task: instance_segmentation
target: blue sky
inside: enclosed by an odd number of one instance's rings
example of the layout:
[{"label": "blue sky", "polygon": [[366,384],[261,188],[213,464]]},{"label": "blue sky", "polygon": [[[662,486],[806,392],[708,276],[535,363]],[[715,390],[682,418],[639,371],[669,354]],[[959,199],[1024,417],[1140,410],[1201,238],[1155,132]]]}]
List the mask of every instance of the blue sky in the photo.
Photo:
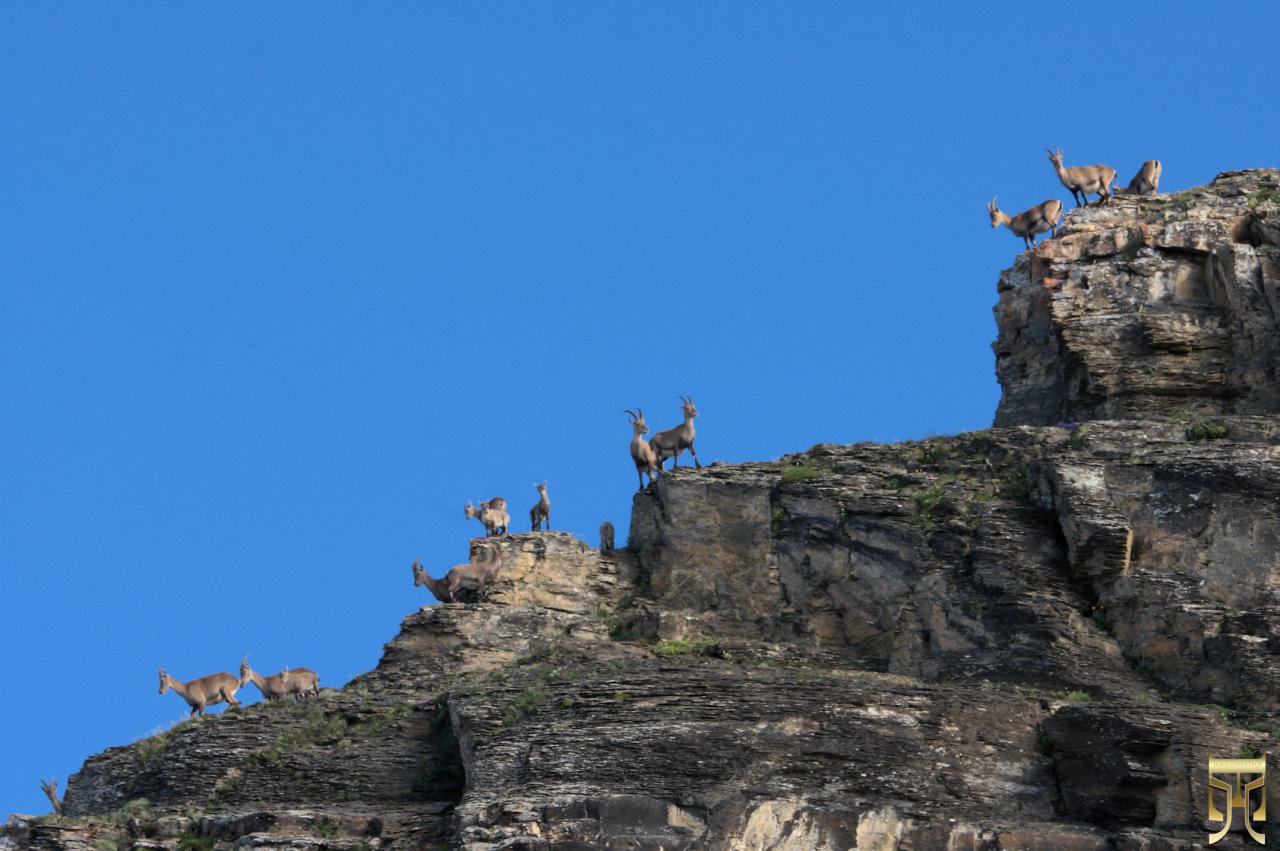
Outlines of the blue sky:
[{"label": "blue sky", "polygon": [[403,617],[429,598],[411,585],[409,563],[419,555],[436,575],[462,560],[479,525],[462,517],[465,500],[505,494],[522,529],[536,480],[549,479],[553,526],[594,537],[603,518],[625,529],[634,482],[624,408],[641,405],[656,429],[678,422],[677,394],[692,394],[701,410],[698,445],[703,462],[768,459],[824,441],[896,440],[987,427],[998,397],[990,349],[996,278],[1022,247],[1009,231],[991,231],[983,205],[996,192],[1010,213],[1066,193],[1043,153],[1062,146],[1069,164],[1110,163],[1126,183],[1144,158],[1161,158],[1167,189],[1199,184],[1225,169],[1273,165],[1280,120],[1268,99],[1280,6],[1202,4],[985,5],[794,3],[590,4],[4,4],[0,14],[0,556],[0,661],[13,680],[0,733],[0,812],[47,810],[37,779],[69,776],[91,752],[131,741],[185,714],[180,698],[156,695],[158,666],[183,679],[233,668],[246,652],[262,671],[307,664],[334,686],[373,666]]}]

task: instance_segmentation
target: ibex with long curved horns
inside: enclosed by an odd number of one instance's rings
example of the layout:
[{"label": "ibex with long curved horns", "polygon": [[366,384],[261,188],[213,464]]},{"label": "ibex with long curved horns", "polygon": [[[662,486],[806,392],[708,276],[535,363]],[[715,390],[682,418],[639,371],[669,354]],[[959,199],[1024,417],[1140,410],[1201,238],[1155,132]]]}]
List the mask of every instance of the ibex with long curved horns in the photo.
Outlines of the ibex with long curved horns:
[{"label": "ibex with long curved horns", "polygon": [[509,515],[506,510],[506,500],[501,497],[495,497],[486,502],[482,502],[478,508],[472,506],[469,500],[463,510],[468,519],[477,518],[486,529],[486,536],[499,536],[506,535],[509,522]]},{"label": "ibex with long curved horns", "polygon": [[206,707],[225,702],[232,708],[238,708],[240,704],[235,698],[235,693],[240,687],[240,681],[234,676],[225,672],[216,673],[186,682],[174,680],[162,667],[159,671],[160,683],[159,693],[162,695],[171,689],[180,695],[191,707],[191,715],[204,715]]},{"label": "ibex with long curved horns", "polygon": [[694,420],[699,413],[691,398],[680,396],[684,420],[681,425],[655,434],[649,443],[655,455],[659,469],[667,458],[673,458],[673,469],[678,467],[678,456],[685,449],[689,450],[697,468],[701,467],[693,445],[696,435]]},{"label": "ibex with long curved horns", "polygon": [[1088,205],[1088,193],[1094,193],[1099,195],[1098,203],[1102,203],[1111,197],[1111,183],[1115,180],[1116,174],[1115,170],[1106,165],[1080,166],[1067,168],[1063,167],[1064,155],[1060,148],[1056,153],[1047,149],[1048,155],[1062,184],[1071,191],[1079,208],[1082,197]]},{"label": "ibex with long curved horns", "polygon": [[630,444],[630,452],[638,474],[639,482],[638,490],[643,490],[645,486],[645,475],[649,475],[649,483],[652,484],[658,473],[658,466],[657,458],[650,444],[643,436],[649,432],[642,410],[638,408],[635,412],[628,409],[624,411],[630,417],[629,421],[633,428],[633,437]]},{"label": "ibex with long curved horns", "polygon": [[51,778],[46,781],[41,781],[40,786],[43,793],[49,798],[55,814],[61,815],[63,806],[57,790],[58,782],[56,778]]},{"label": "ibex with long curved horns", "polygon": [[1047,231],[1051,232],[1051,238],[1056,235],[1057,224],[1062,214],[1062,204],[1058,200],[1051,199],[1012,217],[1001,211],[996,205],[996,196],[993,196],[987,207],[993,228],[1004,225],[1017,235],[1024,239],[1024,245],[1028,249],[1036,243],[1035,235]]},{"label": "ibex with long curved horns", "polygon": [[460,602],[457,595],[464,590],[475,590],[478,599],[483,599],[489,587],[497,577],[499,562],[495,560],[478,564],[463,564],[451,568],[443,579],[437,580],[428,575],[419,560],[415,559],[412,568],[415,587],[425,585],[437,600],[443,603]]},{"label": "ibex with long curved horns", "polygon": [[599,529],[599,539],[600,543],[599,548],[602,553],[608,553],[614,551],[615,535],[615,529],[611,522],[606,520],[601,525]]}]

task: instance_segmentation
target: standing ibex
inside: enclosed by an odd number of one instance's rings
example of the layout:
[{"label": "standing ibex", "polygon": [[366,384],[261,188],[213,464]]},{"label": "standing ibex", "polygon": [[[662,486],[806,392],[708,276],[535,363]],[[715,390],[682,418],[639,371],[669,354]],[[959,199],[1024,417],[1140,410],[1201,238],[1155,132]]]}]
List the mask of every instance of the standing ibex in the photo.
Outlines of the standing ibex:
[{"label": "standing ibex", "polygon": [[287,667],[280,673],[275,675],[264,677],[257,673],[249,666],[246,655],[240,664],[239,687],[243,688],[246,684],[251,683],[257,687],[265,700],[269,701],[282,698],[291,693],[290,682],[291,673]]},{"label": "standing ibex", "polygon": [[1012,232],[1024,239],[1024,244],[1028,249],[1036,243],[1035,235],[1050,230],[1051,237],[1056,236],[1056,227],[1062,213],[1062,203],[1051,199],[1012,217],[999,210],[996,204],[996,196],[993,196],[987,207],[991,220],[991,226],[995,228],[1002,224],[1009,228]]},{"label": "standing ibex", "polygon": [[458,602],[458,593],[464,589],[475,590],[478,599],[483,599],[489,587],[497,577],[499,562],[495,560],[478,564],[469,563],[451,568],[443,579],[437,580],[428,575],[419,560],[415,560],[412,566],[415,587],[425,585],[437,600],[443,603]]},{"label": "standing ibex", "polygon": [[486,530],[486,536],[499,536],[506,535],[509,522],[509,516],[506,510],[506,500],[501,497],[496,497],[486,502],[482,502],[478,508],[472,506],[469,500],[463,510],[468,519],[478,518]]},{"label": "standing ibex", "polygon": [[61,815],[62,811],[62,802],[58,794],[57,788],[58,782],[56,778],[51,778],[47,781],[41,781],[40,786],[45,795],[49,798],[55,814]]},{"label": "standing ibex", "polygon": [[645,486],[645,474],[649,475],[649,483],[652,484],[658,472],[658,466],[657,458],[649,442],[645,440],[644,436],[649,430],[644,418],[642,411],[639,407],[635,413],[628,409],[624,412],[629,415],[631,424],[633,428],[633,436],[630,446],[630,452],[637,470],[639,481],[639,490],[643,490]]},{"label": "standing ibex", "polygon": [[238,708],[240,704],[235,698],[235,693],[240,687],[240,681],[230,673],[222,672],[184,682],[171,678],[162,667],[159,671],[160,683],[159,693],[162,695],[171,689],[180,695],[190,706],[192,715],[204,715],[206,706],[210,706],[225,702],[232,708]]},{"label": "standing ibex", "polygon": [[1162,166],[1159,160],[1146,160],[1138,172],[1125,189],[1116,191],[1126,194],[1154,195],[1158,190],[1158,186],[1162,171]]},{"label": "standing ibex", "polygon": [[609,521],[604,521],[599,528],[600,550],[606,553],[611,552],[614,548],[614,540],[615,532],[613,524]]},{"label": "standing ibex", "polygon": [[319,682],[317,673],[308,668],[301,667],[292,669],[285,668],[285,672],[288,676],[287,683],[290,694],[294,695],[295,699],[319,696]]},{"label": "standing ibex", "polygon": [[656,458],[659,470],[667,458],[673,458],[673,469],[678,467],[678,456],[686,447],[690,452],[698,469],[702,468],[693,446],[696,435],[693,419],[700,415],[691,398],[680,396],[684,420],[681,425],[655,434],[649,442]]},{"label": "standing ibex", "polygon": [[1088,193],[1095,193],[1099,195],[1099,204],[1111,197],[1111,183],[1115,180],[1116,170],[1104,165],[1082,166],[1063,168],[1064,155],[1061,149],[1055,152],[1046,149],[1049,157],[1062,184],[1071,191],[1078,208],[1081,204],[1081,197],[1088,204]]},{"label": "standing ibex", "polygon": [[550,531],[549,518],[550,504],[547,492],[547,484],[545,480],[542,484],[534,484],[540,496],[539,500],[530,510],[531,531],[540,532],[545,522],[546,531]]}]

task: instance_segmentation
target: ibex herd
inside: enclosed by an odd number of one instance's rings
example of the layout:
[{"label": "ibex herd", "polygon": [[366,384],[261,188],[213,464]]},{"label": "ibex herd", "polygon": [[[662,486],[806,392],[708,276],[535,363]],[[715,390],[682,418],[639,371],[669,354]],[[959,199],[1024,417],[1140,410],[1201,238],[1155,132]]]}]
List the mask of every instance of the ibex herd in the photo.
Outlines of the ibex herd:
[{"label": "ibex herd", "polygon": [[641,408],[637,408],[635,412],[628,409],[624,411],[629,417],[634,432],[629,449],[639,477],[639,490],[645,490],[644,476],[648,474],[650,485],[660,474],[664,461],[668,458],[673,459],[673,469],[678,466],[678,459],[681,452],[688,448],[697,468],[701,468],[693,445],[696,435],[694,420],[700,414],[691,398],[679,396],[682,405],[683,421],[681,425],[656,433],[649,441],[644,438],[649,431]]},{"label": "ibex herd", "polygon": [[[1077,207],[1089,205],[1089,194],[1098,194],[1097,204],[1105,203],[1114,195],[1111,186],[1117,176],[1115,170],[1105,165],[1064,167],[1064,152],[1045,149],[1061,184],[1071,192]],[[1013,216],[1004,213],[996,205],[996,196],[987,205],[992,228],[1003,225],[1024,239],[1024,246],[1029,249],[1036,244],[1036,235],[1049,231],[1052,238],[1056,236],[1056,228],[1063,212],[1061,202],[1051,199]],[[1115,194],[1156,194],[1162,168],[1159,160],[1146,160],[1127,188],[1114,190]]]},{"label": "ibex herd", "polygon": [[[215,673],[184,682],[171,677],[164,668],[159,669],[159,694],[174,690],[189,706],[191,716],[203,716],[207,708],[224,703],[234,710],[240,706],[235,693],[251,682],[267,702],[292,697],[296,700],[318,696],[320,687],[317,673],[307,668],[285,668],[277,674],[264,676],[253,670],[246,655],[240,662],[238,677],[226,672]],[[639,477],[639,490],[653,484],[661,474],[664,462],[671,458],[673,469],[679,466],[679,456],[687,448],[697,468],[701,468],[694,446],[696,435],[694,420],[700,415],[692,398],[680,396],[683,423],[647,438],[649,431],[642,409],[626,410],[633,431],[629,452]],[[462,602],[465,595],[482,600],[497,577],[500,563],[496,560],[454,566],[441,580],[429,576],[418,559],[411,564],[415,586],[425,586],[441,603]],[[474,506],[469,500],[463,510],[467,519],[478,519],[484,527],[486,536],[506,536],[510,520],[505,498],[495,497]],[[532,532],[550,531],[550,504],[547,481],[533,484],[539,496],[529,513]],[[605,521],[599,528],[600,552],[613,552],[615,531],[612,523]],[[62,803],[58,796],[56,778],[40,783],[56,812],[61,812]],[[1040,219],[1054,218],[1046,212]],[[1158,180],[1158,163],[1153,179]],[[1039,220],[1027,226],[1038,226]]]},{"label": "ibex herd", "polygon": [[[701,468],[694,446],[696,435],[694,421],[700,414],[691,398],[679,396],[683,420],[681,424],[646,438],[650,432],[641,409],[626,410],[633,433],[630,445],[630,454],[638,474],[640,491],[646,487],[646,475],[650,485],[658,478],[666,460],[672,458],[673,468],[678,467],[680,454],[687,448],[697,468]],[[415,559],[411,566],[415,587],[425,586],[441,603],[463,602],[463,598],[483,599],[489,587],[497,577],[499,566],[496,561],[454,566],[443,578],[437,580],[428,575],[420,560]],[[499,496],[474,505],[469,500],[463,508],[467,519],[477,519],[484,527],[486,537],[506,535],[510,519],[506,500]],[[547,481],[533,484],[538,493],[538,500],[529,511],[531,532],[550,531],[550,504]],[[603,554],[613,551],[615,531],[612,523],[605,521],[599,528],[600,549]]]},{"label": "ibex herd", "polygon": [[172,678],[162,667],[159,671],[160,683],[159,693],[163,695],[171,689],[186,701],[191,708],[191,716],[204,715],[207,707],[226,702],[232,709],[241,706],[235,697],[236,691],[253,682],[267,701],[290,696],[298,699],[319,695],[319,681],[315,672],[307,668],[286,668],[278,674],[266,677],[261,676],[250,667],[245,656],[240,663],[240,674],[238,678],[229,673],[221,672],[184,682]]}]

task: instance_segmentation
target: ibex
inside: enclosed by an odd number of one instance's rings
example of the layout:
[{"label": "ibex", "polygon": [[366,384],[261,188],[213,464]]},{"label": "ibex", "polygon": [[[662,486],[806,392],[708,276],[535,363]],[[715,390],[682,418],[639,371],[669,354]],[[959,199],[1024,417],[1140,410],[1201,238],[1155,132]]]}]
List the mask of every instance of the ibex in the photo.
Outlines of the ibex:
[{"label": "ibex", "polygon": [[1062,213],[1062,202],[1051,199],[1012,217],[1001,211],[996,205],[996,196],[987,204],[993,229],[1003,224],[1017,235],[1023,237],[1025,247],[1029,249],[1036,243],[1035,235],[1047,231],[1051,232],[1051,237],[1056,236],[1056,228]]},{"label": "ibex", "polygon": [[40,785],[41,789],[49,799],[52,805],[55,814],[61,815],[62,811],[62,802],[58,794],[57,788],[58,782],[56,778],[51,778],[47,781],[41,781]]},{"label": "ibex", "polygon": [[614,548],[614,538],[615,532],[613,524],[609,521],[604,521],[601,525],[599,530],[600,548],[601,552],[611,552]]},{"label": "ibex", "polygon": [[412,566],[415,587],[425,585],[437,600],[443,603],[458,602],[458,593],[465,589],[476,591],[477,599],[483,599],[489,587],[497,576],[499,565],[497,560],[476,564],[469,563],[452,567],[443,579],[437,580],[428,575],[419,560],[415,560]]},{"label": "ibex", "polygon": [[246,684],[251,683],[257,687],[265,700],[269,701],[283,698],[291,693],[290,682],[291,674],[287,666],[281,673],[266,677],[261,676],[249,666],[246,655],[240,664],[239,687],[243,688]]},{"label": "ibex", "polygon": [[1049,157],[1062,184],[1071,191],[1079,208],[1082,197],[1088,205],[1088,193],[1095,193],[1099,195],[1099,204],[1111,197],[1111,183],[1115,180],[1116,170],[1104,165],[1082,166],[1063,168],[1064,155],[1060,148],[1056,153],[1047,149]]},{"label": "ibex", "polygon": [[1117,190],[1126,194],[1156,194],[1162,170],[1161,162],[1157,160],[1148,160],[1143,163],[1139,171],[1124,190]]},{"label": "ibex", "polygon": [[296,699],[318,696],[320,687],[317,674],[313,670],[303,667],[291,669],[286,668],[285,672],[288,676],[287,684],[290,692]]},{"label": "ibex", "polygon": [[630,450],[639,478],[639,490],[643,490],[645,486],[644,478],[647,473],[651,485],[658,472],[658,464],[657,457],[650,444],[643,436],[649,432],[642,410],[638,408],[635,413],[628,409],[624,412],[629,415],[631,424],[633,428],[633,436],[630,446]]},{"label": "ibex", "polygon": [[550,531],[549,518],[550,504],[547,492],[547,484],[545,480],[542,484],[533,484],[541,496],[538,501],[530,510],[531,531],[540,532],[545,522],[546,531]]},{"label": "ibex", "polygon": [[472,506],[469,500],[463,510],[468,519],[477,518],[486,529],[486,536],[497,536],[506,535],[509,522],[509,516],[506,510],[506,500],[501,497],[496,497],[486,502],[482,502],[478,508]]},{"label": "ibex", "polygon": [[191,707],[191,715],[204,715],[206,707],[225,702],[232,708],[238,708],[240,704],[235,698],[235,693],[240,687],[240,681],[230,673],[222,672],[195,679],[185,683],[171,678],[162,667],[159,671],[160,683],[159,693],[163,695],[167,691],[171,689],[180,695]]},{"label": "ibex", "polygon": [[702,468],[693,446],[696,435],[693,421],[699,414],[692,400],[686,397],[681,397],[684,420],[681,425],[655,434],[649,442],[656,458],[659,469],[667,458],[673,458],[673,469],[678,466],[678,456],[686,447],[690,452],[698,469]]}]

